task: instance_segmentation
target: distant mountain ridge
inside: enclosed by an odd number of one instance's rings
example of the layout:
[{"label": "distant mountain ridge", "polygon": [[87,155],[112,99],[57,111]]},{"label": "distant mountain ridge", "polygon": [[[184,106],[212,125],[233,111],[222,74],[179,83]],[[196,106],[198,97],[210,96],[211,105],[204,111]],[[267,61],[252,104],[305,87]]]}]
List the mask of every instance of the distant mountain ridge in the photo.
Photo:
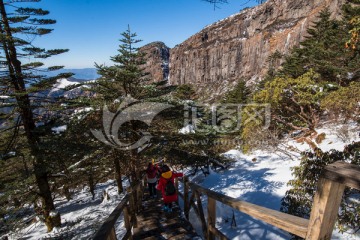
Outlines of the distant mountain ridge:
[{"label": "distant mountain ridge", "polygon": [[55,76],[61,73],[64,73],[71,72],[75,74],[73,77],[79,80],[92,80],[96,79],[100,77],[101,76],[97,74],[97,69],[95,68],[84,68],[80,69],[63,69],[50,72],[46,73],[46,75],[50,77]]}]

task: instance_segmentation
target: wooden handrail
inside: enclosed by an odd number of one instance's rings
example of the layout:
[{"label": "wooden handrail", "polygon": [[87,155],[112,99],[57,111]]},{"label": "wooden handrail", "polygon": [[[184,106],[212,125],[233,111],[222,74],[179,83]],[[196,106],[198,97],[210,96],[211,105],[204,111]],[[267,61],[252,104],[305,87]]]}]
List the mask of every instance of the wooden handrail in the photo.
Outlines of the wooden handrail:
[{"label": "wooden handrail", "polygon": [[193,191],[197,191],[208,196],[213,199],[231,207],[249,215],[255,218],[263,221],[286,231],[292,233],[296,235],[304,238],[306,236],[308,225],[309,220],[274,210],[263,207],[250,203],[243,201],[218,193],[203,187],[194,183],[189,182],[190,187]]},{"label": "wooden handrail", "polygon": [[346,185],[346,186],[360,190],[360,166],[338,161],[325,167],[323,173],[322,172],[322,177],[333,181],[339,183]]},{"label": "wooden handrail", "polygon": [[124,213],[124,218],[125,226],[127,231],[122,239],[132,239],[132,229],[137,223],[136,217],[136,213],[139,209],[140,204],[141,204],[143,188],[143,180],[136,183],[131,185],[128,189],[128,193],[124,197],[110,215],[101,226],[94,236],[93,240],[117,240],[115,229],[115,224],[117,220],[120,216],[123,211]]},{"label": "wooden handrail", "polygon": [[[222,239],[226,239],[226,236],[217,229],[214,223],[214,219],[216,219],[216,201],[220,202],[249,215],[279,228],[308,240],[314,240],[331,239],[331,235],[335,224],[345,186],[354,188],[360,190],[360,166],[358,166],[343,162],[336,162],[325,167],[320,177],[317,190],[315,194],[310,218],[309,220],[253,204],[243,201],[212,191],[197,184],[188,181],[187,177],[180,181],[184,184],[184,194],[178,194],[184,199],[185,215],[188,219],[188,214],[189,208],[193,207],[202,224],[204,236],[208,239],[215,239],[215,235]],[[200,193],[208,196],[208,219],[206,224],[200,199]],[[192,191],[192,196],[187,204],[185,196],[189,196],[189,187]],[[196,195],[197,203],[197,207],[193,200]]]},{"label": "wooden handrail", "polygon": [[108,239],[115,224],[117,220],[123,211],[125,207],[126,207],[130,197],[129,194],[126,194],[125,196],[118,205],[113,211],[110,215],[105,221],[95,235],[93,239],[96,240],[101,240]]}]

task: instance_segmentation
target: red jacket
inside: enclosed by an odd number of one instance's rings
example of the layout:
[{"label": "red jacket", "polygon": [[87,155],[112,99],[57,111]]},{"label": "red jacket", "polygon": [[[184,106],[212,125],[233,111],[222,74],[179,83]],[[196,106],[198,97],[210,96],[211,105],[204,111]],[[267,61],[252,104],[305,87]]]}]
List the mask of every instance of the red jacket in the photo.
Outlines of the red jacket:
[{"label": "red jacket", "polygon": [[170,196],[166,196],[165,193],[165,188],[166,184],[169,179],[174,183],[174,178],[181,177],[183,176],[183,173],[174,173],[170,171],[167,172],[163,173],[162,173],[158,184],[156,188],[160,191],[161,191],[164,202],[165,203],[169,203],[174,202],[178,200],[178,198],[177,194],[172,195]]}]

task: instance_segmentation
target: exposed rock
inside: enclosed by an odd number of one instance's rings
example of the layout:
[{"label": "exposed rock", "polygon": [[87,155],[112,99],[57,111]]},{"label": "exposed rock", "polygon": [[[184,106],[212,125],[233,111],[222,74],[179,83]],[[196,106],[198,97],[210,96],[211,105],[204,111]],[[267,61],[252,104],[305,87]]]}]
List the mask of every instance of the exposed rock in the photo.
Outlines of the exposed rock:
[{"label": "exposed rock", "polygon": [[139,51],[145,53],[146,64],[144,66],[145,72],[149,73],[150,74],[146,77],[148,78],[153,82],[159,82],[157,81],[167,80],[169,75],[169,48],[162,42],[152,42],[140,48]]},{"label": "exposed rock", "polygon": [[180,84],[189,83],[196,84],[198,91],[208,94],[201,94],[205,98],[215,98],[233,86],[236,80],[243,78],[250,84],[262,78],[266,74],[268,57],[277,50],[282,53],[288,53],[293,46],[298,44],[307,34],[306,30],[316,19],[323,8],[328,7],[334,18],[340,16],[340,9],[345,0],[268,0],[267,2],[254,8],[250,8],[206,27],[201,31],[170,50],[170,84]]}]

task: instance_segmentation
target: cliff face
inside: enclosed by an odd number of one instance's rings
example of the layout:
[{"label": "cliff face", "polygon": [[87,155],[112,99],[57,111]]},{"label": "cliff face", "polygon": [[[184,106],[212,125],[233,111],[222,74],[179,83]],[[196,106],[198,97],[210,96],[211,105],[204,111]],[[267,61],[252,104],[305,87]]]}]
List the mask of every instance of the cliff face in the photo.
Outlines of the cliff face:
[{"label": "cliff face", "polygon": [[287,53],[293,46],[298,44],[306,35],[306,31],[316,19],[322,9],[328,7],[334,18],[340,16],[340,7],[346,0],[269,0],[265,3],[253,8],[246,9],[239,13],[206,27],[201,31],[175,47],[170,52],[170,84],[179,84],[190,83],[195,84],[200,92],[209,93],[202,96],[214,98],[218,95],[223,93],[238,80],[243,78],[250,83],[260,79],[264,76],[267,70],[267,58],[277,50],[282,53]]},{"label": "cliff face", "polygon": [[170,49],[162,42],[153,42],[151,43],[146,45],[140,48],[139,51],[145,54],[146,64],[142,67],[146,70],[144,71],[150,74],[147,77],[151,79],[151,81],[156,82],[164,80],[167,80],[169,75],[169,59]]}]

